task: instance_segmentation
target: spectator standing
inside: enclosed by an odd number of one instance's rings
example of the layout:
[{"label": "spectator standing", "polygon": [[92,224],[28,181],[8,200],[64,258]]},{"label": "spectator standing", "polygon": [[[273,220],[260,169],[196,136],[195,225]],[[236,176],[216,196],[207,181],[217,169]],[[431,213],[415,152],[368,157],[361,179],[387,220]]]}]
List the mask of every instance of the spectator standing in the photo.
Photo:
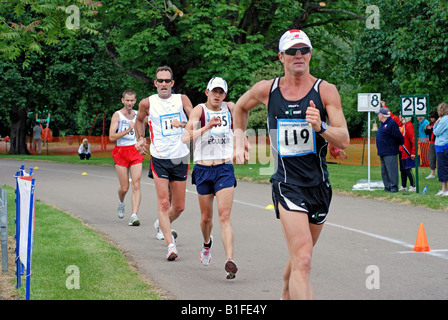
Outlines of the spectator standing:
[{"label": "spectator standing", "polygon": [[399,158],[399,162],[401,177],[401,186],[399,191],[406,191],[407,179],[409,179],[410,186],[408,191],[416,191],[415,182],[413,174],[411,168],[405,168],[403,161],[408,158],[415,160],[415,133],[414,128],[411,117],[400,117],[400,121],[404,124],[400,129],[403,135],[404,139],[404,144],[400,148]]},{"label": "spectator standing", "polygon": [[434,142],[435,144],[435,136],[433,132],[433,128],[435,123],[439,117],[437,111],[432,110],[429,115],[429,119],[430,123],[426,126],[425,131],[426,134],[430,136],[429,141],[428,156],[429,166],[431,171],[430,174],[424,179],[431,179],[435,178],[435,170],[437,165],[435,147]]},{"label": "spectator standing", "polygon": [[436,137],[435,142],[435,148],[437,159],[437,168],[438,178],[441,183],[442,181],[442,190],[435,195],[448,196],[448,130],[448,104],[444,102],[438,105],[438,112],[439,118],[436,122],[434,126],[433,132]]},{"label": "spectator standing", "polygon": [[36,149],[37,154],[41,155],[41,141],[42,143],[41,137],[43,129],[42,126],[37,123],[35,123],[35,125],[33,128],[33,147],[35,151]]},{"label": "spectator standing", "polygon": [[404,142],[404,138],[400,131],[397,123],[391,118],[390,111],[383,106],[377,113],[379,121],[381,122],[377,133],[376,140],[377,151],[380,158],[382,179],[384,184],[384,192],[398,192],[398,155],[400,151],[399,148]]}]

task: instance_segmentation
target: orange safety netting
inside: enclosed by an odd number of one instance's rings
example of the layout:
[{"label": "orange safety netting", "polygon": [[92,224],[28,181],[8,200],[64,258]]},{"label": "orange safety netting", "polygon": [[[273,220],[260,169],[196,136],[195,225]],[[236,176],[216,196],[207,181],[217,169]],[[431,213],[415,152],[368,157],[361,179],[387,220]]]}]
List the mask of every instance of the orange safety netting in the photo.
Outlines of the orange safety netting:
[{"label": "orange safety netting", "polygon": [[[48,142],[43,142],[42,149],[42,154],[48,150],[48,154],[70,154],[77,155],[79,146],[86,137],[91,145],[92,156],[106,157],[111,156],[111,152],[115,145],[110,141],[108,136],[94,136],[75,135],[64,137],[55,137],[47,138]],[[341,150],[329,144],[327,156],[328,163],[335,163],[351,165],[368,165],[368,138],[352,138],[349,145],[345,150]],[[254,161],[266,162],[270,156],[270,146],[268,137],[255,137],[253,136],[249,138],[251,146],[250,158]],[[419,141],[419,152],[421,159],[421,167],[429,167],[428,157],[429,141],[423,139]],[[370,137],[370,162],[371,166],[380,166],[380,161],[377,155],[376,141],[376,137]],[[1,140],[0,145],[0,153],[4,153],[8,146],[3,146],[6,142]]]}]

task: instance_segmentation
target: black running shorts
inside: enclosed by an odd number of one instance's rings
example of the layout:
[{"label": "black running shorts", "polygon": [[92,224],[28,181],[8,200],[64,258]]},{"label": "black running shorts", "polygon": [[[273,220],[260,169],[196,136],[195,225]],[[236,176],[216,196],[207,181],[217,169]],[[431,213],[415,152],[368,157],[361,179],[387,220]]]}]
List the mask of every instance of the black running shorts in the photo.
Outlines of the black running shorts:
[{"label": "black running shorts", "polygon": [[332,191],[330,183],[327,181],[320,184],[314,187],[302,187],[294,185],[290,185],[271,178],[272,188],[272,197],[277,218],[279,217],[278,203],[281,203],[282,207],[289,211],[303,212],[308,214],[308,218],[310,223],[319,225],[325,222],[329,209],[332,196]]}]

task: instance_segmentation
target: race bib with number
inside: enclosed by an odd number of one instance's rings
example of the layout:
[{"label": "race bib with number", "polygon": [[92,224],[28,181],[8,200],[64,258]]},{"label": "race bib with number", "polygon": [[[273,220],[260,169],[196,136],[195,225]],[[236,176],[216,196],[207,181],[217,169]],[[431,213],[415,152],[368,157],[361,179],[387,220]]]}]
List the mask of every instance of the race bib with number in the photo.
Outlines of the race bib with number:
[{"label": "race bib with number", "polygon": [[[132,130],[129,132],[124,136],[120,139],[132,141],[135,140],[135,130]],[[120,121],[120,132],[126,131],[129,127],[130,123],[127,121]]]},{"label": "race bib with number", "polygon": [[316,153],[316,145],[315,132],[305,119],[277,119],[277,144],[280,157],[285,157],[302,156],[307,154]]},{"label": "race bib with number", "polygon": [[161,126],[161,130],[162,136],[169,136],[178,135],[182,134],[184,128],[180,127],[173,127],[172,124],[173,120],[177,119],[175,120],[181,121],[180,113],[173,113],[175,114],[161,115],[160,118]]},{"label": "race bib with number", "polygon": [[209,117],[208,121],[209,121],[213,118],[216,117],[220,118],[221,122],[222,123],[214,127],[210,130],[210,134],[215,135],[222,134],[226,134],[230,133],[230,124],[229,119],[230,117],[229,112],[224,110],[225,111],[209,112],[208,113]]}]

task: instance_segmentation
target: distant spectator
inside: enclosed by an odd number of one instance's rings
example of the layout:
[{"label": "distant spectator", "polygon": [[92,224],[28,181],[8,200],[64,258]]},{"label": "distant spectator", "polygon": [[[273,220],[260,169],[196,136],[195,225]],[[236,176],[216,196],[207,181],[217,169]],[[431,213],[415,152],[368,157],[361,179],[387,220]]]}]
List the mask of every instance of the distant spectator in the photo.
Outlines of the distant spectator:
[{"label": "distant spectator", "polygon": [[430,137],[425,133],[425,129],[429,122],[425,117],[417,117],[418,122],[419,120],[418,127],[419,139],[427,139]]},{"label": "distant spectator", "polygon": [[435,123],[439,117],[437,111],[432,110],[429,115],[429,119],[430,123],[426,126],[425,131],[426,134],[430,137],[429,140],[430,142],[428,152],[428,156],[429,166],[431,171],[430,174],[424,179],[430,179],[435,178],[436,161],[435,142],[435,136],[433,132],[433,128]]},{"label": "distant spectator", "polygon": [[377,112],[378,118],[381,123],[378,130],[376,138],[376,145],[381,164],[381,173],[385,192],[398,192],[398,182],[399,178],[398,173],[398,160],[399,148],[404,142],[403,136],[399,129],[398,124],[391,118],[391,114],[387,108],[383,107]]},{"label": "distant spectator", "polygon": [[85,138],[80,146],[78,150],[78,154],[81,160],[85,159],[88,160],[90,159],[91,155],[91,147],[89,142],[88,144],[88,139]]},{"label": "distant spectator", "polygon": [[41,144],[42,140],[41,139],[41,135],[43,130],[42,126],[36,123],[35,122],[35,126],[33,128],[33,145],[34,151],[35,149],[40,156],[41,153]]},{"label": "distant spectator", "polygon": [[400,148],[401,153],[399,153],[399,161],[401,177],[401,186],[399,191],[406,191],[407,179],[409,179],[410,186],[409,187],[409,191],[416,191],[415,180],[411,168],[405,168],[403,161],[405,159],[410,158],[415,161],[415,137],[414,128],[411,117],[399,117],[403,125],[400,129],[403,135],[404,139],[404,144]]},{"label": "distant spectator", "polygon": [[448,130],[448,103],[441,103],[438,107],[438,112],[439,118],[436,122],[434,126],[434,134],[436,137],[435,144],[435,148],[437,159],[437,168],[438,178],[441,183],[442,181],[442,190],[435,195],[448,196]]}]

